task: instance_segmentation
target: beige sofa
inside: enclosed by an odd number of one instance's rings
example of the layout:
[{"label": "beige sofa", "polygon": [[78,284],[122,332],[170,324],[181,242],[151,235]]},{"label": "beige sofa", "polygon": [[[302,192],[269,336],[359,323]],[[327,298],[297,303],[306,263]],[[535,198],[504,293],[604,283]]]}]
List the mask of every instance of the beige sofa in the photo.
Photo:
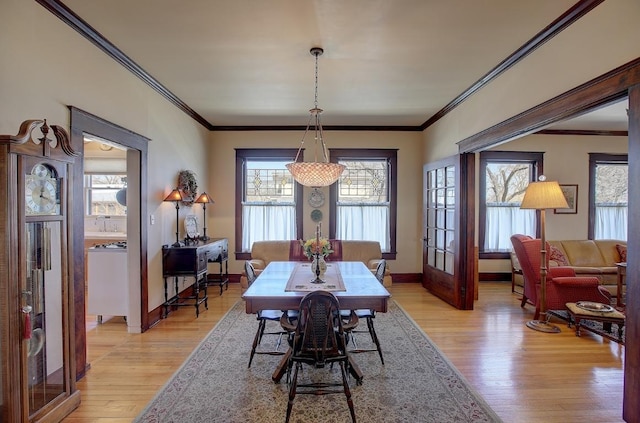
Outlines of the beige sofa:
[{"label": "beige sofa", "polygon": [[[594,276],[598,278],[601,285],[605,286],[614,297],[617,292],[617,263],[624,261],[620,254],[620,250],[626,251],[626,241],[612,240],[560,240],[556,241],[548,241],[551,248],[548,252],[549,260],[549,266],[567,266],[573,268],[577,276]],[[520,266],[513,251],[511,255],[512,269],[512,287],[514,292],[522,292],[523,280],[520,270]]]},{"label": "beige sofa", "polygon": [[[251,260],[250,260],[258,275],[271,261],[308,261],[309,259],[304,256],[298,240],[281,240],[279,241],[258,241],[253,243],[251,251]],[[382,256],[381,249],[379,243],[375,241],[356,241],[340,240],[342,241],[331,240],[332,247],[335,251],[327,257],[327,261],[361,261],[374,273]],[[388,260],[384,278],[384,286],[390,286],[392,283]],[[240,281],[242,291],[246,290],[248,286],[246,276],[243,270]]]}]

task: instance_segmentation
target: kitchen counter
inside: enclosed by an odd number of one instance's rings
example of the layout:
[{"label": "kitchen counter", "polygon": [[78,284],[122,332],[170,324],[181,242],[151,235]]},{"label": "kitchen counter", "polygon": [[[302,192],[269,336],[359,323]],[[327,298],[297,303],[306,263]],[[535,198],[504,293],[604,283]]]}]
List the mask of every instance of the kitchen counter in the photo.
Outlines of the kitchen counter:
[{"label": "kitchen counter", "polygon": [[119,240],[127,240],[127,234],[122,232],[85,232],[84,235],[85,240],[90,239],[114,241]]}]

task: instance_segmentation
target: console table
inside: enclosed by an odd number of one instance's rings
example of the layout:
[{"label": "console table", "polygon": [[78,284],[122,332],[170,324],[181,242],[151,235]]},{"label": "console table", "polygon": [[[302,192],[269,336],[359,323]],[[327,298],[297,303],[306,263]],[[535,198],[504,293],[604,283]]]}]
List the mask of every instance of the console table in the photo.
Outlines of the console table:
[{"label": "console table", "polygon": [[[162,250],[162,259],[165,297],[163,319],[169,314],[169,307],[194,306],[198,318],[200,304],[204,303],[206,309],[208,309],[207,282],[207,266],[209,261],[219,261],[222,275],[223,256],[229,256],[223,252],[228,251],[228,242],[226,238],[213,238],[206,241],[196,241],[184,246],[177,246],[163,245]],[[179,277],[193,277],[194,281],[191,287],[191,296],[179,292],[178,283]],[[174,277],[174,286],[173,295],[169,295],[168,279]],[[226,258],[224,261],[226,266]]]},{"label": "console table", "polygon": [[226,238],[217,239],[216,245],[208,256],[208,263],[218,263],[219,267],[219,273],[215,274],[211,273],[207,275],[206,282],[207,285],[218,285],[220,289],[220,295],[222,295],[223,289],[227,290],[229,281],[228,272],[228,242]]}]

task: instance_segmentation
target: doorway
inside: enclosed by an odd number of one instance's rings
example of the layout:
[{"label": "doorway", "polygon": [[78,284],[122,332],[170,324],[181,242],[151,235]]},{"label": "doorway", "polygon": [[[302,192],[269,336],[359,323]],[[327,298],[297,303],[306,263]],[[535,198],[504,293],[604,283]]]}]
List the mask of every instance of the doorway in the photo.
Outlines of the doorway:
[{"label": "doorway", "polygon": [[[127,239],[128,309],[127,327],[129,332],[143,332],[148,329],[147,278],[147,233],[146,220],[142,217],[147,215],[146,203],[141,200],[147,189],[146,183],[148,144],[149,139],[70,105],[71,119],[71,143],[80,151],[84,153],[84,140],[86,133],[126,148],[127,193],[126,192],[127,214],[126,221]],[[74,170],[73,209],[73,231],[74,259],[76,264],[74,268],[74,298],[76,350],[76,379],[82,378],[88,367],[86,351],[85,280],[84,239],[84,165]]]}]

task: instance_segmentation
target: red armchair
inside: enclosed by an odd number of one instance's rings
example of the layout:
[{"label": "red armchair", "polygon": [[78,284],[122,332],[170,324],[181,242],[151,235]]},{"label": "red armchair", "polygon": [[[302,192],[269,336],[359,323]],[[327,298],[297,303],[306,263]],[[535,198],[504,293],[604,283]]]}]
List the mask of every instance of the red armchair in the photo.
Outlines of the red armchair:
[{"label": "red armchair", "polygon": [[[600,285],[597,277],[576,277],[573,269],[568,267],[549,267],[548,259],[549,255],[547,253],[547,261],[546,310],[564,310],[566,302],[591,301],[609,304],[611,296],[608,290]],[[516,234],[510,237],[514,251],[521,265],[524,279],[524,291],[521,308],[529,301],[536,307],[534,320],[539,319],[540,309],[539,298],[540,278],[541,240],[532,238],[526,235]],[[547,252],[550,247],[547,243]]]}]

